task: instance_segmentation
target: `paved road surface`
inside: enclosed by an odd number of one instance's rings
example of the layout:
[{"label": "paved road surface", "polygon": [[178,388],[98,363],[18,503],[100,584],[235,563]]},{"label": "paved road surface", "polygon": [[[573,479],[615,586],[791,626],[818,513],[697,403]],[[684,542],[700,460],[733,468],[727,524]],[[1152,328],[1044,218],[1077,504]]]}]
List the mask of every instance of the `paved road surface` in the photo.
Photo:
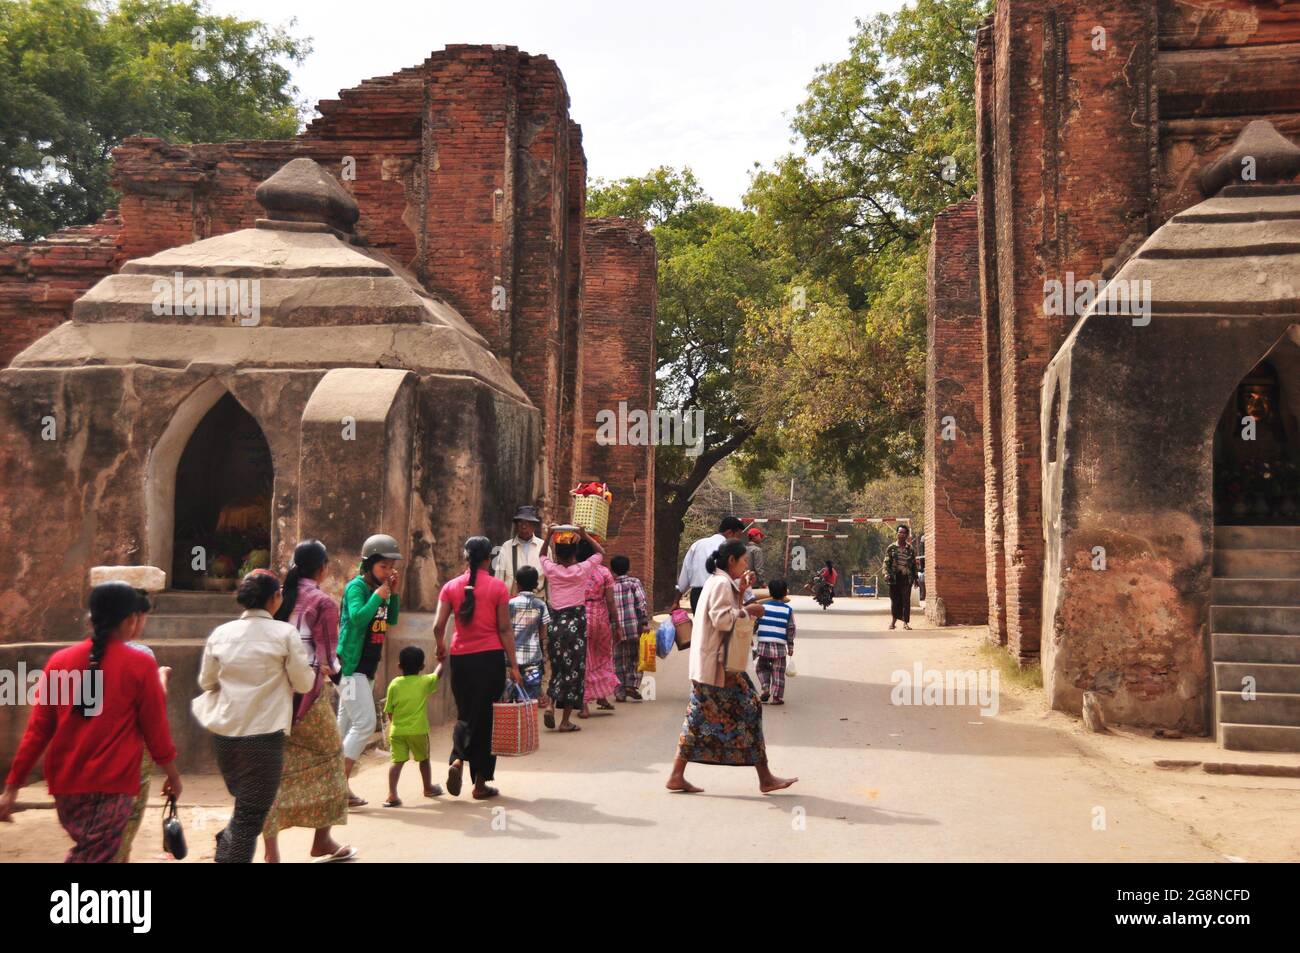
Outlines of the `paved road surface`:
[{"label": "paved road surface", "polygon": [[[891,706],[891,672],[953,657],[962,636],[953,631],[889,631],[887,600],[840,600],[826,613],[799,597],[797,668],[784,707],[764,711],[768,748],[774,772],[801,777],[794,789],[772,796],[759,795],[753,769],[691,766],[687,776],[706,791],[700,795],[669,794],[663,789],[686,704],[686,657],[676,653],[659,663],[656,701],[618,706],[617,714],[594,717],[572,736],[544,732],[542,751],[526,758],[501,760],[496,780],[504,796],[486,804],[463,797],[422,800],[414,767],[408,764],[401,788],[406,808],[382,809],[387,763],[369,757],[355,787],[371,801],[339,833],[371,860],[939,860],[972,861],[1070,860],[1222,860],[1184,825],[1148,810],[1074,747],[1065,735],[1049,726],[981,716],[976,708]],[[290,830],[281,843],[286,859],[305,857],[308,833]],[[449,728],[438,728],[434,737],[435,761],[445,757]],[[1105,811],[1105,830],[1094,829],[1097,808]]]}]

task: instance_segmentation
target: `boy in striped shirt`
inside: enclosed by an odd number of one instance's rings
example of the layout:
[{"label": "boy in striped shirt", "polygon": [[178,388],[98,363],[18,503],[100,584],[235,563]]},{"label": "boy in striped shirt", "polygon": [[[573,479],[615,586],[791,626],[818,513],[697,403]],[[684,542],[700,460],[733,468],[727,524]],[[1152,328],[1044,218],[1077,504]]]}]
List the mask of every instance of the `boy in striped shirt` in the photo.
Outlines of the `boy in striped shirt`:
[{"label": "boy in striped shirt", "polygon": [[755,628],[757,661],[756,668],[761,690],[760,701],[774,705],[782,705],[786,681],[786,658],[793,655],[793,643],[796,631],[794,613],[787,600],[788,586],[784,579],[774,579],[769,582],[770,598],[763,603],[764,611]]}]

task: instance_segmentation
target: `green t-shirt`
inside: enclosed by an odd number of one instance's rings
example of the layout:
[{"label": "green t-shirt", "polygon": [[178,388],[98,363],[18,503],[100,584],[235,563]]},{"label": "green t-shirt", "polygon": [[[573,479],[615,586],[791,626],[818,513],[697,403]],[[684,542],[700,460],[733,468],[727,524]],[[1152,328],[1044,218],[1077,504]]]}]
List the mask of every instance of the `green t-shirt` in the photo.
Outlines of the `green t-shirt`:
[{"label": "green t-shirt", "polygon": [[391,717],[391,734],[396,735],[428,735],[429,729],[425,700],[436,691],[439,679],[436,674],[399,676],[390,682],[387,689],[385,710]]}]

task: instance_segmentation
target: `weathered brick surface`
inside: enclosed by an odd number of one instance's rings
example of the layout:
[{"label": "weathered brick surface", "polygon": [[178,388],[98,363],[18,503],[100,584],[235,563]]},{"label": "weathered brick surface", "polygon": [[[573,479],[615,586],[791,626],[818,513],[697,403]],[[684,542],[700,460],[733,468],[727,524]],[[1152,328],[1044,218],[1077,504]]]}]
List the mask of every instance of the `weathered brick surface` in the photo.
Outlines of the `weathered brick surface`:
[{"label": "weathered brick surface", "polygon": [[[0,366],[64,319],[76,298],[128,260],[252,225],[259,215],[254,188],[291,158],[308,156],[330,169],[356,199],[361,211],[356,233],[407,266],[431,292],[446,299],[483,335],[543,414],[543,441],[535,487],[520,487],[520,503],[538,499],[546,512],[567,517],[569,484],[580,465],[573,430],[584,382],[579,368],[583,318],[586,167],[580,128],[570,119],[568,90],[554,61],[507,46],[453,46],[434,53],[421,65],[373,79],[318,104],[319,115],[297,139],[175,146],[147,137],[129,140],[114,151],[113,185],[123,194],[119,208],[93,227],[69,230],[41,243],[0,245]],[[629,284],[624,320],[649,322],[634,333],[653,336],[654,288]],[[627,358],[633,377],[653,376],[653,349]],[[604,381],[589,381],[586,386],[598,395]]]},{"label": "weathered brick surface", "polygon": [[[1078,318],[1043,314],[1044,281],[1109,276],[1124,254],[1174,214],[1200,200],[1196,175],[1253,118],[1267,118],[1293,139],[1300,136],[1300,100],[1293,80],[1300,68],[1300,2],[1255,3],[1248,0],[999,0],[977,43],[976,84],[982,371],[985,471],[985,554],[990,634],[1024,662],[1037,658],[1042,628],[1043,529],[1041,512],[1040,391],[1044,369]],[[941,358],[950,343],[941,324],[931,350],[941,376],[953,376]],[[940,568],[930,566],[930,585],[944,591]],[[1098,27],[1105,30],[1105,49],[1095,49]],[[943,468],[937,468],[935,494],[942,493]]]},{"label": "weathered brick surface", "polygon": [[576,435],[578,476],[596,476],[609,482],[613,495],[607,553],[627,555],[649,594],[653,589],[654,447],[621,444],[601,445],[596,438],[598,411],[618,411],[620,402],[626,402],[629,410],[654,411],[656,254],[653,239],[637,221],[616,218],[588,219],[585,226],[581,363],[582,394]]},{"label": "weathered brick surface", "polygon": [[935,218],[928,268],[926,415],[927,449],[924,479],[927,587],[926,618],[933,624],[977,625],[987,622],[988,592],[985,571],[983,413],[982,372],[983,356],[980,307],[978,210],[973,199],[950,207]]}]

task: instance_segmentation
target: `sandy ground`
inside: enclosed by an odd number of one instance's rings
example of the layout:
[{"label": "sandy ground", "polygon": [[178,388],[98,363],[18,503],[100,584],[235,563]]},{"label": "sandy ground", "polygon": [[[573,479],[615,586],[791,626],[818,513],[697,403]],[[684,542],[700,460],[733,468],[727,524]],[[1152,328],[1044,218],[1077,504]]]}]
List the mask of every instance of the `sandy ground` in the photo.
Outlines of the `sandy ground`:
[{"label": "sandy ground", "polygon": [[[1206,775],[1198,769],[1166,770],[1153,766],[1156,759],[1234,760],[1206,740],[1157,741],[1138,731],[1090,735],[1073,719],[1046,709],[1040,692],[1002,682],[997,715],[981,714],[978,707],[892,705],[892,674],[899,670],[990,669],[981,629],[889,631],[885,600],[840,600],[827,613],[799,598],[798,675],[790,679],[786,706],[765,710],[765,726],[772,769],[801,781],[785,793],[761,796],[753,769],[691,766],[687,776],[706,791],[694,796],[669,794],[663,789],[686,703],[686,658],[676,652],[658,665],[655,701],[620,706],[614,715],[593,716],[579,733],[562,736],[544,732],[541,752],[525,758],[501,759],[496,776],[503,797],[486,803],[459,798],[422,799],[413,764],[402,777],[403,808],[383,809],[387,763],[379,752],[368,754],[354,786],[368,800],[335,835],[360,849],[363,861],[497,860],[648,860],[1255,861],[1300,859],[1300,824],[1293,820],[1300,780]],[[0,860],[59,860],[68,843],[50,809],[33,809],[0,828]],[[183,813],[194,862],[211,859],[211,837],[224,823],[230,802],[218,777],[188,778]],[[160,860],[159,810],[155,800],[136,845],[135,861]],[[281,836],[285,860],[306,860],[310,834],[296,829]],[[434,728],[435,761],[446,756],[450,726]],[[1297,764],[1297,756],[1252,754],[1248,760]],[[25,800],[49,804],[39,787],[31,787]]]}]

